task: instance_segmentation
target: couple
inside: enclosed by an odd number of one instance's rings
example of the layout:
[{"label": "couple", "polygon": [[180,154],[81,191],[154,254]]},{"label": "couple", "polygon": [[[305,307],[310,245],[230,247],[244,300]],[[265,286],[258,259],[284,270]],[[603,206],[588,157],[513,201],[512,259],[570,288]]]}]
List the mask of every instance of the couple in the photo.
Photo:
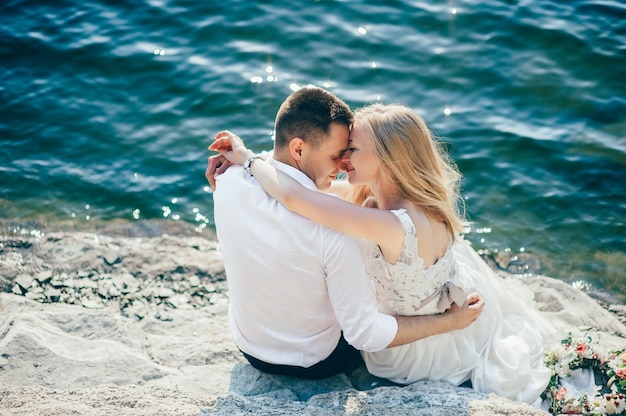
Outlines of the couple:
[{"label": "couple", "polygon": [[[317,379],[353,369],[364,361],[370,373],[402,384],[424,379],[446,380],[458,386],[470,379],[473,389],[536,405],[551,376],[544,364],[541,337],[534,312],[509,294],[502,281],[458,235],[464,223],[458,211],[460,176],[436,143],[424,121],[406,106],[373,104],[353,113],[343,101],[321,88],[303,88],[291,94],[280,107],[276,119],[273,158],[266,161],[246,148],[238,137],[227,131],[219,133],[209,148],[222,154],[210,158],[206,175],[214,190],[214,215],[230,291],[229,320],[233,338],[247,360],[257,369],[272,373]],[[349,183],[334,180],[341,169],[347,173]]]}]

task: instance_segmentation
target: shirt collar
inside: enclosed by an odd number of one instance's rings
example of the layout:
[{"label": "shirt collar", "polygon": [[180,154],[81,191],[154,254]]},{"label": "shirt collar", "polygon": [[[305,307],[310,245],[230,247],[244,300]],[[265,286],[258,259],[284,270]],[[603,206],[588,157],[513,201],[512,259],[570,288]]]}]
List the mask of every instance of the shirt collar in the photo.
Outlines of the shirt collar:
[{"label": "shirt collar", "polygon": [[268,159],[268,162],[274,166],[275,168],[288,175],[297,181],[302,185],[309,189],[318,190],[315,184],[312,179],[308,177],[305,173],[291,166],[273,159]]}]

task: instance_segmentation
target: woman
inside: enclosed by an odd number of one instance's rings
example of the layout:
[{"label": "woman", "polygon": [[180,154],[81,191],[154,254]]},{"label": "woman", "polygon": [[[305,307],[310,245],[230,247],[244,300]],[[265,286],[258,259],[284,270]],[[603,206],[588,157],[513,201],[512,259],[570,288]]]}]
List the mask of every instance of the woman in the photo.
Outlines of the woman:
[{"label": "woman", "polygon": [[[405,106],[373,104],[356,111],[349,147],[343,157],[350,185],[354,186],[350,203],[334,196],[308,190],[254,155],[238,137],[228,132],[218,134],[209,149],[218,151],[233,163],[244,165],[268,193],[289,209],[333,229],[364,239],[366,265],[381,310],[390,314],[405,315],[430,314],[445,311],[453,302],[463,304],[464,292],[477,291],[485,301],[485,308],[475,323],[465,329],[427,338],[410,344],[362,355],[369,372],[402,384],[424,379],[446,380],[458,386],[470,379],[474,389],[529,403],[537,403],[550,378],[550,371],[544,366],[541,336],[537,327],[539,316],[508,293],[501,280],[459,236],[464,223],[458,208],[461,201],[458,188],[460,174],[448,160],[421,117]],[[330,190],[347,196],[345,185],[337,184]]]}]

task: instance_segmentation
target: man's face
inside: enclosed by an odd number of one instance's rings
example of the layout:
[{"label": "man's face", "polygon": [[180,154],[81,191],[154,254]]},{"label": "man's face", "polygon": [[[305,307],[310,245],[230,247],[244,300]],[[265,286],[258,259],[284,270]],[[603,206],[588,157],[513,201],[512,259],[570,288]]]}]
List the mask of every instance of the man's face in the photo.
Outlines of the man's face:
[{"label": "man's face", "polygon": [[300,160],[299,169],[312,179],[318,189],[323,190],[328,189],[343,165],[341,157],[348,145],[349,134],[349,130],[347,126],[339,123],[332,123],[329,128],[329,137],[317,148],[311,148],[306,142],[303,148],[302,159]]}]

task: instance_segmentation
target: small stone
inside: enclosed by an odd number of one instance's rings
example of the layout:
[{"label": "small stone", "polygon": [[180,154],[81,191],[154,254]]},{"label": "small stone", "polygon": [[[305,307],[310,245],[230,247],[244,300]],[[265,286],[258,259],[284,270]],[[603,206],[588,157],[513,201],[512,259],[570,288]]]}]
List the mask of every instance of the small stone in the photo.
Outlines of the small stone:
[{"label": "small stone", "polygon": [[19,285],[22,289],[27,290],[33,285],[34,279],[30,276],[26,274],[20,274],[15,278],[14,282]]},{"label": "small stone", "polygon": [[187,296],[185,295],[177,295],[172,297],[167,300],[167,304],[175,309],[185,308],[185,307],[189,308],[189,300]]},{"label": "small stone", "polygon": [[65,280],[61,280],[53,279],[50,281],[50,285],[54,287],[60,288],[65,287],[72,287],[73,285],[73,280],[71,279]]},{"label": "small stone", "polygon": [[35,277],[38,282],[40,283],[44,283],[52,278],[52,271],[50,270],[44,270],[39,272],[38,272]]},{"label": "small stone", "polygon": [[162,298],[169,298],[175,295],[175,292],[171,289],[163,287],[160,287],[155,290],[155,296]]},{"label": "small stone", "polygon": [[188,280],[190,287],[194,288],[199,286],[201,282],[200,283],[200,279],[197,276],[193,275],[188,279]]},{"label": "small stone", "polygon": [[45,294],[50,301],[51,302],[59,302],[61,298],[61,291],[58,289],[52,288],[48,288],[45,292]]},{"label": "small stone", "polygon": [[98,284],[94,281],[90,279],[86,278],[82,278],[77,280],[75,285],[77,288],[90,289],[96,289],[98,288]]},{"label": "small stone", "polygon": [[43,302],[47,299],[46,298],[43,292],[36,292],[30,291],[25,294],[25,297],[29,298],[29,299],[41,302]]}]

